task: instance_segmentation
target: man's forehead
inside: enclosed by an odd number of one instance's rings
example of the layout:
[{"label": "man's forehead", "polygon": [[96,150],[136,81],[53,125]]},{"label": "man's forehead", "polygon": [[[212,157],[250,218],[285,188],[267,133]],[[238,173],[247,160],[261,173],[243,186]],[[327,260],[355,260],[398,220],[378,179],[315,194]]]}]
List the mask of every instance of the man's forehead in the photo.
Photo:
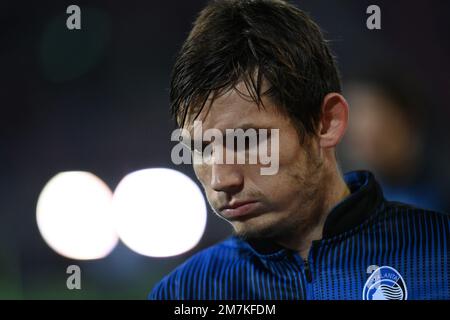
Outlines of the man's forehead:
[{"label": "man's forehead", "polygon": [[205,129],[212,128],[216,128],[220,130],[224,130],[230,128],[242,128],[258,126],[262,122],[266,122],[265,119],[271,115],[264,113],[269,113],[273,111],[268,100],[264,100],[264,108],[260,106],[245,92],[240,92],[238,87],[238,90],[234,89],[230,90],[219,96],[214,98],[209,98],[200,112],[194,111],[187,116],[184,128],[189,131],[194,130],[194,124],[197,126],[201,124]]},{"label": "man's forehead", "polygon": [[[222,118],[227,115],[241,117],[246,113],[252,113],[259,111],[258,104],[255,100],[256,94],[242,79],[234,86],[228,89],[221,91],[210,92],[208,97],[203,105],[191,105],[187,114],[185,123],[192,125],[194,120],[200,120],[204,122],[208,121],[211,118]],[[270,87],[269,83],[263,77],[261,85],[261,94],[260,98],[264,101],[264,105],[270,103],[266,93]],[[188,124],[183,127],[187,128]]]},{"label": "man's forehead", "polygon": [[249,116],[244,115],[233,117],[235,116],[224,116],[219,118],[209,117],[205,117],[203,118],[199,117],[194,121],[189,122],[184,128],[191,136],[194,131],[201,129],[203,131],[210,129],[217,129],[224,133],[228,129],[242,129],[244,130],[252,128],[258,129],[259,128],[267,128],[272,126],[273,118],[267,116],[265,117],[262,115],[256,113],[265,112],[262,110],[258,110],[255,105],[255,109],[253,115]]},{"label": "man's forehead", "polygon": [[217,129],[222,132],[225,133],[227,129],[241,129],[245,130],[250,129],[259,129],[272,127],[270,125],[265,122],[249,121],[243,120],[241,121],[239,120],[234,122],[227,125],[224,124],[212,127],[208,126],[205,126],[203,122],[199,121],[195,121],[195,125],[190,125],[189,128],[184,128],[192,135],[194,131],[199,129],[201,127],[202,131],[213,128],[213,129]]}]

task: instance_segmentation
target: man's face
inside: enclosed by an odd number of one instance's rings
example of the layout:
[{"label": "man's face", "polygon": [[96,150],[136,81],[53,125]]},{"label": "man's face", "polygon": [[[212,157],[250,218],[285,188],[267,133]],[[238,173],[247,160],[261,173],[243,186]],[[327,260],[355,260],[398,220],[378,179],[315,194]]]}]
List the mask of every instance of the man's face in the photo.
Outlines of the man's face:
[{"label": "man's face", "polygon": [[[286,236],[295,232],[304,232],[316,224],[320,218],[317,214],[322,201],[320,194],[324,193],[322,189],[322,161],[317,142],[312,138],[305,139],[309,143],[301,145],[297,129],[293,124],[267,97],[263,98],[264,107],[259,109],[253,101],[234,90],[232,90],[215,99],[210,108],[205,107],[196,119],[202,121],[202,130],[216,128],[223,132],[227,129],[247,128],[260,129],[279,129],[279,169],[275,175],[261,175],[260,169],[263,165],[259,162],[255,164],[225,164],[210,163],[194,164],[194,170],[206,193],[209,202],[215,213],[231,223],[237,235],[252,238],[276,238]],[[236,87],[243,93],[248,94],[244,85]],[[194,125],[189,121],[187,129],[192,130]],[[224,154],[230,151],[224,146]],[[267,145],[271,146],[270,140]]]}]

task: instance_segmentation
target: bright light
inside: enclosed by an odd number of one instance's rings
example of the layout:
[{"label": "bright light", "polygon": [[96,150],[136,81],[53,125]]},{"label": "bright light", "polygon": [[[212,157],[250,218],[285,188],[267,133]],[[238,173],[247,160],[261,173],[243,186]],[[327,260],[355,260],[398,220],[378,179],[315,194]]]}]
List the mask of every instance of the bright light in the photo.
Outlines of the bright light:
[{"label": "bright light", "polygon": [[166,257],[180,254],[189,250],[195,246],[201,238],[205,229],[207,212],[204,198],[200,189],[190,178],[175,170],[159,168],[155,169],[147,169],[134,172],[124,177],[114,192],[113,201],[113,210],[116,222],[116,228],[120,238],[130,249],[143,255],[155,257]]},{"label": "bright light", "polygon": [[81,260],[98,259],[107,256],[117,244],[118,240],[114,227],[111,211],[112,192],[103,181],[91,173],[74,171],[75,172],[63,172],[56,175],[46,184],[39,197],[37,205],[37,225],[42,236],[49,246],[58,253],[66,257]]}]

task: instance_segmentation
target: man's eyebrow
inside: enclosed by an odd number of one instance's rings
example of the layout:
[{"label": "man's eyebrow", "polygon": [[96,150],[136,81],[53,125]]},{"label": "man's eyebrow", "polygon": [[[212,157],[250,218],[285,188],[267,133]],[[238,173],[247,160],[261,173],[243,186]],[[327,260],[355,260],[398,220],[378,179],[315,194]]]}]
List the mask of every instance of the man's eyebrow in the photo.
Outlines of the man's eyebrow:
[{"label": "man's eyebrow", "polygon": [[[261,129],[265,129],[269,130],[273,127],[268,125],[257,124],[250,122],[244,122],[246,123],[239,124],[233,127],[234,126],[225,127],[224,129],[220,128],[209,128],[205,130],[203,130],[202,129],[203,135],[206,130],[213,129],[217,129],[222,132],[222,136],[226,136],[226,130],[238,130],[240,129],[245,131],[249,129],[253,129],[257,130]],[[190,130],[186,129],[188,133],[188,137],[182,137],[185,138],[191,138],[192,142],[194,139],[194,133],[195,131],[192,127]],[[189,139],[184,139],[187,140]]]},{"label": "man's eyebrow", "polygon": [[242,129],[242,130],[255,129],[257,130],[262,129],[271,129],[270,126],[264,125],[260,125],[249,122],[247,124],[247,122],[238,125],[231,129],[233,130]]}]

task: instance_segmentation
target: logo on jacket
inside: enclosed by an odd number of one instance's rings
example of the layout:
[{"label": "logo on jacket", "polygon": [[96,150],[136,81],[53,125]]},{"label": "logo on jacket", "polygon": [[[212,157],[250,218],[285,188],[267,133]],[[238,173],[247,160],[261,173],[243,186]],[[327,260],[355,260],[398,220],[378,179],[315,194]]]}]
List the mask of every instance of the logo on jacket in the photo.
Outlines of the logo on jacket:
[{"label": "logo on jacket", "polygon": [[407,288],[403,278],[398,271],[391,267],[387,266],[381,266],[374,271],[367,280],[364,286],[363,291],[363,300],[407,300]]}]

